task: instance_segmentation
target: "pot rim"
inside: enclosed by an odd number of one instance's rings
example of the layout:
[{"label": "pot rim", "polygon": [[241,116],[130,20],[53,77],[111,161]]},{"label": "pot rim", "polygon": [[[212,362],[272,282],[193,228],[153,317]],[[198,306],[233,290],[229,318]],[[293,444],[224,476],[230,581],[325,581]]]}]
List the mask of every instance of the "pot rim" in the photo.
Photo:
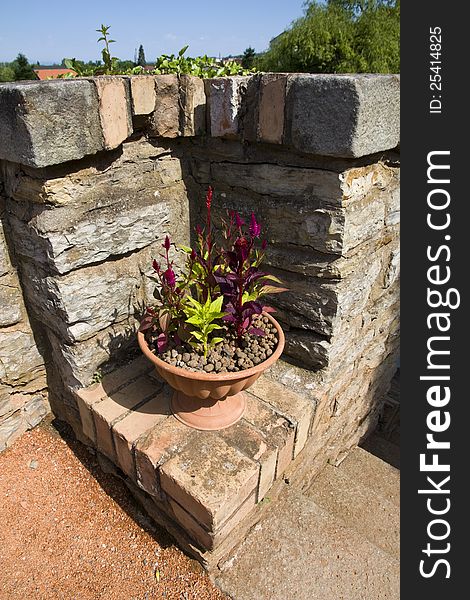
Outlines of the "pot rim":
[{"label": "pot rim", "polygon": [[248,377],[265,370],[275,363],[282,353],[285,343],[285,338],[283,330],[277,321],[268,313],[263,312],[262,315],[267,317],[276,328],[278,336],[278,344],[272,355],[262,362],[250,368],[235,372],[227,373],[207,373],[203,371],[199,371],[195,372],[171,365],[165,361],[161,360],[158,356],[151,351],[146,340],[143,332],[137,332],[138,342],[141,349],[145,356],[159,368],[174,375],[188,379],[213,382],[228,381],[232,381]]}]

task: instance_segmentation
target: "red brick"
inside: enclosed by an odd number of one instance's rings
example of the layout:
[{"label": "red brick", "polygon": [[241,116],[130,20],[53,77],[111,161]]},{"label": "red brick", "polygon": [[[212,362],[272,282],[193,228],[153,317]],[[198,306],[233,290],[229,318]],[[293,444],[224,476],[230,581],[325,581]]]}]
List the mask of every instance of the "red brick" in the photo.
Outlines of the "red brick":
[{"label": "red brick", "polygon": [[161,497],[161,492],[159,482],[158,469],[159,465],[169,458],[176,452],[181,450],[195,432],[180,422],[172,416],[166,419],[155,426],[148,434],[141,437],[135,445],[134,450],[136,468],[137,482],[140,487],[148,493],[154,496]]},{"label": "red brick", "polygon": [[169,498],[169,503],[171,510],[171,515],[193,539],[199,547],[205,550],[212,550],[228,536],[231,532],[256,506],[256,494],[252,493],[239,508],[223,524],[216,532],[210,532],[205,528],[191,515],[176,502],[171,498]]},{"label": "red brick", "polygon": [[259,474],[259,465],[230,446],[214,432],[203,432],[199,431],[180,452],[160,467],[160,480],[162,489],[209,531],[215,532],[244,502],[257,489]]},{"label": "red brick", "polygon": [[169,402],[172,390],[166,385],[159,394],[138,408],[132,411],[116,423],[113,427],[113,434],[114,442],[118,463],[121,469],[134,480],[136,479],[133,452],[133,446],[141,436],[170,415]]},{"label": "red brick", "polygon": [[140,378],[116,392],[93,405],[93,411],[96,434],[96,442],[99,450],[103,452],[109,458],[114,461],[116,460],[111,430],[112,426],[121,418],[146,399],[149,399],[160,391],[161,387],[159,388],[156,382],[143,374]]}]

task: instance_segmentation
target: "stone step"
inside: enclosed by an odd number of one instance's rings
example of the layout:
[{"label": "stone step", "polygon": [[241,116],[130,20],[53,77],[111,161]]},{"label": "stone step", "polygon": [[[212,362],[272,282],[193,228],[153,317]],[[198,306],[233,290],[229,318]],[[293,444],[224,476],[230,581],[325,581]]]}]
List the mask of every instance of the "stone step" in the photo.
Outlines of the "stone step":
[{"label": "stone step", "polygon": [[399,507],[400,503],[400,471],[359,446],[352,451],[340,465],[340,470],[343,475],[347,476],[357,484],[369,489],[393,504]]},{"label": "stone step", "polygon": [[400,447],[391,441],[376,433],[374,433],[361,443],[361,447],[365,449],[368,452],[376,456],[387,463],[398,469],[400,468]]},{"label": "stone step", "polygon": [[351,474],[343,472],[342,468],[327,465],[313,483],[307,492],[308,497],[331,514],[337,519],[395,558],[399,558],[399,510],[398,506],[377,493],[369,486],[365,486],[360,480],[355,481]]},{"label": "stone step", "polygon": [[[378,547],[357,531],[349,527],[339,518],[317,503],[315,498],[287,485],[283,493],[265,516],[253,529],[236,551],[221,567],[221,572],[215,576],[215,583],[234,600],[349,600],[399,600],[399,561],[394,556]],[[370,518],[365,508],[363,512],[363,519]],[[331,474],[333,467],[326,471]]]},{"label": "stone step", "polygon": [[[262,377],[247,392],[247,406],[244,416],[234,427],[218,432],[198,431],[187,427],[174,418],[170,410],[171,388],[159,379],[149,363],[142,357],[103,378],[100,383],[76,392],[84,434],[93,446],[119,468],[122,475],[146,493],[157,509],[154,514],[163,512],[192,539],[192,543],[204,553],[213,551],[232,534],[235,528],[243,535],[243,528],[237,527],[258,505],[306,444],[313,417],[313,406],[311,402],[280,384]],[[233,538],[233,545],[241,540]]]}]

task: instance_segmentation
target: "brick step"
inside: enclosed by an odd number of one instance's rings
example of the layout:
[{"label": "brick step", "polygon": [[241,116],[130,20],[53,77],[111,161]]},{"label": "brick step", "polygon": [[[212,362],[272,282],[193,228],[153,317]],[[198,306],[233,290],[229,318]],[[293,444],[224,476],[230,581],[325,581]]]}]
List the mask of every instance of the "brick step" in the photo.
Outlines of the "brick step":
[{"label": "brick step", "polygon": [[399,558],[399,479],[398,472],[372,455],[356,447],[339,467],[328,465],[315,480],[307,492],[308,497],[348,527],[356,531],[377,546],[395,558]]},{"label": "brick step", "polygon": [[247,395],[247,409],[242,419],[231,428],[218,432],[206,432],[189,429],[170,414],[169,404],[172,391],[156,374],[143,356],[103,378],[100,383],[76,392],[84,434],[95,448],[115,464],[121,473],[148,495],[147,501],[153,502],[158,512],[163,512],[181,528],[202,551],[212,551],[226,540],[241,521],[252,512],[302,449],[307,441],[313,417],[313,404],[284,386],[263,377],[254,384]]}]

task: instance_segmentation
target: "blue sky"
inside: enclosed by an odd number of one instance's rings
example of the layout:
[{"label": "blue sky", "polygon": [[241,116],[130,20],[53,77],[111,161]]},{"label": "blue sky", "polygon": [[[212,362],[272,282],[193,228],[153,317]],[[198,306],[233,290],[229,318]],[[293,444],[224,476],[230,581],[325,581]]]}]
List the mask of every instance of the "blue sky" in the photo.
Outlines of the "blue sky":
[{"label": "blue sky", "polygon": [[113,0],[95,1],[87,0],[39,2],[35,0],[4,1],[0,3],[0,61],[12,61],[19,52],[23,52],[31,62],[39,61],[44,64],[60,61],[64,57],[75,57],[86,61],[99,59],[101,45],[96,42],[98,35],[95,31],[101,24],[111,25],[112,38],[117,41],[112,46],[114,55],[122,59],[134,59],[134,49],[143,43],[146,58],[149,62],[162,53],[175,53],[186,44],[190,45],[188,55],[198,55],[206,53],[211,56],[238,54],[250,45],[258,51],[266,49],[270,39],[280,33],[296,18],[302,15],[304,0],[239,0],[234,2],[205,0]]}]

